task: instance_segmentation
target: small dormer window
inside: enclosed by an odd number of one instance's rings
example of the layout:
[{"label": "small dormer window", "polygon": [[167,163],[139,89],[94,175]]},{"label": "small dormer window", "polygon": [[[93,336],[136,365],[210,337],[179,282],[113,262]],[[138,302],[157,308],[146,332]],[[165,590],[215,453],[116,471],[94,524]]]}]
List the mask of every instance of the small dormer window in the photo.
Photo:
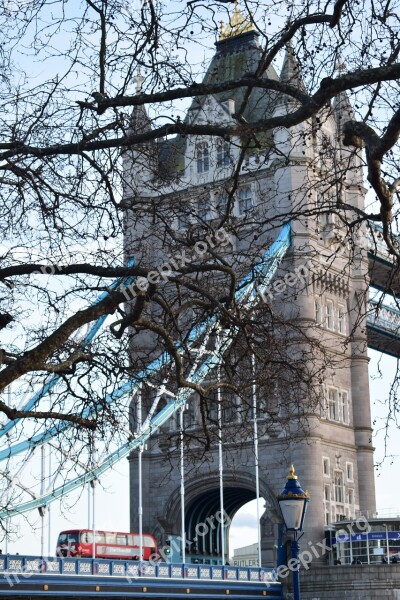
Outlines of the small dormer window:
[{"label": "small dormer window", "polygon": [[196,146],[196,149],[197,173],[209,172],[209,149],[207,143],[201,143]]},{"label": "small dormer window", "polygon": [[231,162],[230,151],[230,145],[228,141],[218,140],[217,145],[217,167],[229,166]]},{"label": "small dormer window", "polygon": [[246,213],[252,210],[253,206],[253,201],[252,194],[250,186],[244,186],[239,191],[239,212],[241,215]]}]

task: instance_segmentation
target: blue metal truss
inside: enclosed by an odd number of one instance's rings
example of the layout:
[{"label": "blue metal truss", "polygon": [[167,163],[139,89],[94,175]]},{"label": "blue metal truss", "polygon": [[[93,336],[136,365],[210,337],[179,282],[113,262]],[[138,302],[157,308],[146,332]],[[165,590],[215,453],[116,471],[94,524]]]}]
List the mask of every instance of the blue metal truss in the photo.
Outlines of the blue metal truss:
[{"label": "blue metal truss", "polygon": [[[150,420],[144,423],[141,430],[130,440],[106,457],[101,463],[88,470],[83,474],[65,483],[42,496],[18,505],[0,513],[0,518],[6,518],[42,507],[62,496],[85,485],[98,477],[135,449],[139,448],[169,419],[184,405],[193,393],[193,388],[183,388],[169,403]],[[253,271],[242,280],[235,295],[235,301],[242,310],[248,312],[258,304],[260,297],[270,283],[290,245],[290,225],[283,227],[277,239],[266,252],[261,262],[254,267]],[[220,332],[215,350],[208,352],[201,366],[187,378],[190,383],[199,384],[208,376],[211,371],[221,363],[224,354],[232,343],[238,331],[237,327],[233,326],[226,328],[221,327],[217,315],[214,315],[191,331],[185,343],[185,348],[191,345],[207,332],[218,329]],[[116,398],[138,389],[139,385],[171,362],[169,353],[164,353],[145,369],[107,398],[107,402],[112,403]],[[59,423],[60,425],[50,429],[32,439],[13,446],[1,452],[0,457],[4,459],[30,449],[36,445],[44,443],[72,424]],[[176,349],[181,350],[183,343],[178,343]]]},{"label": "blue metal truss", "polygon": [[[42,399],[56,386],[59,381],[61,376],[55,373],[42,388],[19,410],[24,411],[30,411],[37,406]],[[79,346],[81,350],[88,346],[93,340],[99,331],[108,315],[104,315],[96,320],[87,333]],[[122,287],[128,287],[133,281],[135,277],[125,277],[123,278],[118,278],[109,286],[109,290],[113,290]],[[4,427],[0,429],[0,438],[10,432],[22,419],[15,419],[8,422]],[[109,291],[107,291],[100,294],[97,299],[93,302],[92,307],[98,304],[109,295]],[[128,259],[128,267],[135,265],[135,258]],[[90,413],[86,413],[85,417],[90,416]]]}]

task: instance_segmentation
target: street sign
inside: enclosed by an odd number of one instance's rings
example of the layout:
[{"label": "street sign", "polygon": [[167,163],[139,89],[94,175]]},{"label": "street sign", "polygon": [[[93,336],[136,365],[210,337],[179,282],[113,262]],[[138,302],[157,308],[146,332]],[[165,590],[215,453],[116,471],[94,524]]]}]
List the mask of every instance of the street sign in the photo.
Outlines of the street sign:
[{"label": "street sign", "polygon": [[396,532],[390,531],[388,533],[384,532],[369,532],[353,534],[340,534],[335,538],[332,539],[332,544],[349,542],[351,539],[351,542],[356,542],[370,540],[387,540],[385,539],[394,540],[399,540],[400,545],[400,532]]}]

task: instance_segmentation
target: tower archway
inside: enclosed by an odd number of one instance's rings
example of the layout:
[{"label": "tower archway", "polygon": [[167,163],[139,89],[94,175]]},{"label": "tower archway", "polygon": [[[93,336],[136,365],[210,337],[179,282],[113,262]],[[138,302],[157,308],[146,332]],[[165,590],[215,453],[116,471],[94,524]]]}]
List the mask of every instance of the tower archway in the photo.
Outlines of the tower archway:
[{"label": "tower archway", "polygon": [[236,486],[223,488],[224,499],[223,514],[221,511],[220,492],[219,488],[208,491],[195,497],[185,510],[185,524],[188,552],[193,559],[214,564],[222,562],[222,529],[224,534],[225,562],[229,559],[229,532],[231,523],[234,516],[239,509],[250,501],[256,498],[255,490]]},{"label": "tower archway", "polygon": [[[210,564],[222,564],[222,526],[224,530],[225,562],[229,561],[229,532],[232,521],[238,510],[252,500],[256,500],[255,481],[252,476],[245,474],[239,476],[225,473],[223,491],[224,500],[223,507],[224,511],[221,515],[220,487],[218,475],[203,476],[191,481],[186,481],[185,496],[186,561]],[[176,489],[167,503],[165,516],[162,520],[167,534],[181,536],[180,523],[181,514],[179,489]],[[275,497],[266,482],[260,480],[260,497],[265,499],[266,512],[263,514],[275,521]],[[247,545],[245,539],[243,545]]]}]

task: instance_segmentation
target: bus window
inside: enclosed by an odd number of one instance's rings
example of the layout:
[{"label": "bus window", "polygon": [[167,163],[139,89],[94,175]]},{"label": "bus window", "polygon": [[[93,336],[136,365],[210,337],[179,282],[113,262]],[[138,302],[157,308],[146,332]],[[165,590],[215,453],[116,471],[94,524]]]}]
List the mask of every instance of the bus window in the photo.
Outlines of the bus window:
[{"label": "bus window", "polygon": [[59,535],[58,540],[58,544],[65,543],[69,542],[68,541],[68,535],[63,533]]},{"label": "bus window", "polygon": [[83,532],[81,535],[81,541],[82,543],[91,544],[93,543],[93,539],[92,532]]},{"label": "bus window", "polygon": [[126,546],[127,544],[127,536],[124,534],[117,534],[116,537],[116,544],[118,545],[122,545]]},{"label": "bus window", "polygon": [[115,545],[116,543],[116,534],[112,532],[106,532],[105,535],[105,540],[107,544],[111,544]]},{"label": "bus window", "polygon": [[96,532],[95,537],[96,544],[104,544],[105,542],[105,536],[104,532]]},{"label": "bus window", "polygon": [[127,535],[128,545],[133,546],[134,544],[134,536],[131,534],[129,534]]}]

